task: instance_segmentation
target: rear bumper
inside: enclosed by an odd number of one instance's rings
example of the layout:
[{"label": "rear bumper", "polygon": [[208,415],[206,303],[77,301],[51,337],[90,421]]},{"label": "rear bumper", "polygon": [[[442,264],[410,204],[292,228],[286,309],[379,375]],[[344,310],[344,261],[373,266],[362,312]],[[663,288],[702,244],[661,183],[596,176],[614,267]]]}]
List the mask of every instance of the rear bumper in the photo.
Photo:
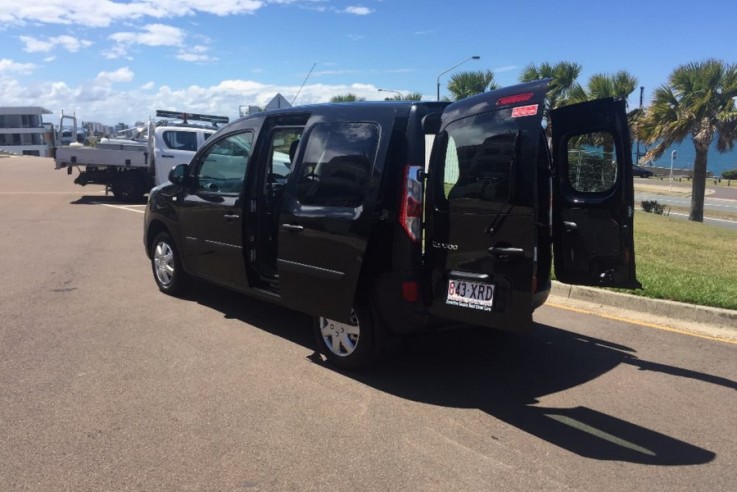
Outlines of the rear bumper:
[{"label": "rear bumper", "polygon": [[[386,276],[375,280],[373,296],[375,312],[379,317],[379,322],[391,334],[399,335],[404,334],[447,329],[475,325],[455,319],[443,318],[430,313],[421,297],[418,301],[410,302],[404,299],[402,295],[402,283],[406,280],[392,276]],[[528,332],[531,327],[531,316],[533,311],[545,303],[551,291],[552,282],[548,279],[532,297],[532,305],[527,307],[522,313],[518,306],[517,312],[511,312],[503,318],[503,322],[491,329],[496,329],[515,332]]]}]

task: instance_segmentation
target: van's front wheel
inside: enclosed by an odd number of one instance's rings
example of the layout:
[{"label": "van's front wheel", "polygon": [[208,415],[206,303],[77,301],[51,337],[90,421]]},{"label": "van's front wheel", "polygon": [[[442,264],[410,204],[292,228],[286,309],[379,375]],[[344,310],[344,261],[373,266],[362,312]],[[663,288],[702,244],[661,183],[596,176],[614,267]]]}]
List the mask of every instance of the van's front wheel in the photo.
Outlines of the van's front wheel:
[{"label": "van's front wheel", "polygon": [[190,282],[190,277],[183,271],[180,258],[174,242],[171,236],[165,232],[161,232],[156,237],[152,245],[151,254],[151,264],[155,280],[160,290],[165,293],[170,295],[177,296],[185,292]]},{"label": "van's front wheel", "polygon": [[349,369],[354,369],[368,365],[376,358],[375,343],[375,331],[373,321],[367,308],[358,306],[353,309],[348,323],[341,322],[324,317],[316,317],[315,322],[315,334],[319,352],[323,354],[330,362],[339,367]]}]

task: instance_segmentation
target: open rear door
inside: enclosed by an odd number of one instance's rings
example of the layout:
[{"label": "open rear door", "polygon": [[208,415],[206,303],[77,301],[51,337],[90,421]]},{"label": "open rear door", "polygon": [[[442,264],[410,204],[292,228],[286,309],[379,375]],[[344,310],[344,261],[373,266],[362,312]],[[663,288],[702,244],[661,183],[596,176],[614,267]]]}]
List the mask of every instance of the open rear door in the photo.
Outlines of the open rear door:
[{"label": "open rear door", "polygon": [[435,141],[431,158],[427,194],[425,247],[426,253],[426,296],[429,300],[429,311],[440,318],[477,325],[519,331],[531,327],[538,246],[538,207],[537,180],[541,162],[543,171],[548,172],[547,157],[540,161],[540,145],[544,145],[541,123],[548,80],[487,92],[449,105],[443,112],[441,130]]},{"label": "open rear door", "polygon": [[561,108],[551,112],[554,163],[553,218],[554,258],[556,278],[562,282],[573,284],[627,288],[641,288],[636,279],[633,232],[633,210],[634,198],[630,140],[624,100],[602,99]]}]

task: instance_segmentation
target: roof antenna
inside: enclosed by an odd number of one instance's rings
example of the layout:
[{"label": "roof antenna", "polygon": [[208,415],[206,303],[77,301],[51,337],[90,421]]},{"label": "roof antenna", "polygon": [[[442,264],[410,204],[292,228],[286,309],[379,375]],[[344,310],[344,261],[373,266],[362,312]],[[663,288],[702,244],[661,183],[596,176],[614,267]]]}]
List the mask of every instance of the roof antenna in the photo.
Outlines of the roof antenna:
[{"label": "roof antenna", "polygon": [[312,67],[305,78],[297,93],[293,99],[291,103],[293,107],[294,103],[301,92],[301,91],[317,64],[318,63],[314,62]]}]

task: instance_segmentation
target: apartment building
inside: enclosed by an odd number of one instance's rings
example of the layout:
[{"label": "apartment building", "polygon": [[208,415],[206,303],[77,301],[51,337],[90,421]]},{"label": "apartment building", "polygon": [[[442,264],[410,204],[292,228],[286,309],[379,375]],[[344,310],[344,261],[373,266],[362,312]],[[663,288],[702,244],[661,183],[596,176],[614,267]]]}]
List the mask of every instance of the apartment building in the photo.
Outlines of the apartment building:
[{"label": "apartment building", "polygon": [[42,107],[34,106],[24,107],[0,107],[0,150],[20,155],[31,155],[45,157],[50,156],[50,149],[53,144],[53,130],[51,124],[44,124],[42,115],[53,113]]}]

